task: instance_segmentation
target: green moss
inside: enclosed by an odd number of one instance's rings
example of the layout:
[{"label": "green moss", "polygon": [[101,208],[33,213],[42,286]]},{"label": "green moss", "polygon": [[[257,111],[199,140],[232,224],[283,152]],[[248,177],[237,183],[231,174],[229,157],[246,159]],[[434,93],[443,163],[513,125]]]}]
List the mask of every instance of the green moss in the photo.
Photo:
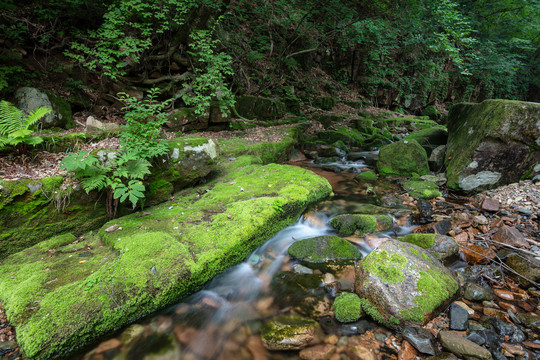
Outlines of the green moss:
[{"label": "green moss", "polygon": [[381,176],[410,176],[414,173],[424,175],[429,172],[429,167],[427,161],[427,152],[415,140],[407,141],[403,140],[382,147],[380,150],[377,164],[377,168]]},{"label": "green moss", "polygon": [[339,231],[340,235],[345,236],[349,236],[356,232],[360,234],[364,234],[389,230],[393,225],[393,221],[391,217],[386,215],[376,215],[350,214],[342,214],[331,219],[330,223],[332,227]]},{"label": "green moss", "polygon": [[395,254],[396,253],[390,254],[385,250],[375,250],[368,255],[362,262],[362,266],[364,270],[371,274],[379,277],[384,282],[395,284],[403,281],[404,279],[403,270],[408,263],[407,259],[403,255]]},{"label": "green moss", "polygon": [[[303,334],[315,334],[319,328],[318,323],[314,320],[308,319],[293,315],[283,315],[274,318],[264,324],[261,330],[261,336],[264,343],[279,343],[286,346],[288,340],[297,336],[301,336]],[[296,344],[290,344],[290,349],[297,349]]]},{"label": "green moss", "polygon": [[410,310],[403,311],[400,314],[404,319],[421,323],[424,319],[425,314],[431,313],[448,299],[452,297],[459,289],[459,285],[455,279],[449,275],[443,273],[439,270],[435,269],[431,269],[426,271],[420,271],[420,277],[417,282],[417,291],[421,293],[421,295],[415,296],[413,302],[418,305]]},{"label": "green moss", "polygon": [[344,323],[351,322],[358,320],[361,316],[361,301],[357,294],[346,292],[342,292],[334,301],[334,310],[335,316],[337,320]]},{"label": "green moss", "polygon": [[362,311],[369,315],[371,318],[381,324],[384,324],[385,322],[382,315],[377,308],[377,307],[372,304],[369,300],[365,298],[360,298],[360,303]]},{"label": "green moss", "polygon": [[360,146],[364,143],[365,139],[356,129],[350,129],[345,127],[341,127],[334,130],[329,130],[321,132],[317,134],[318,139],[328,144],[332,144],[338,141],[341,141],[348,146]]},{"label": "green moss", "polygon": [[395,316],[390,316],[390,317],[388,321],[390,324],[398,326],[399,324],[400,326],[400,320],[394,317]]},{"label": "green moss", "polygon": [[409,247],[408,249],[411,254],[415,256],[419,256],[420,253],[419,250],[416,249],[412,247]]},{"label": "green moss", "polygon": [[427,249],[431,248],[434,244],[436,234],[408,234],[399,240],[416,245],[422,248]]},{"label": "green moss", "polygon": [[330,235],[332,236],[322,236],[295,241],[289,248],[288,252],[290,256],[305,262],[315,264],[330,261],[356,260],[361,258],[362,256],[358,248],[346,240],[336,236]]},{"label": "green moss", "polygon": [[412,196],[416,198],[431,199],[442,196],[442,194],[439,190],[437,184],[431,181],[422,181],[410,180],[402,183],[403,188]]},{"label": "green moss", "polygon": [[356,176],[355,179],[363,181],[372,182],[376,181],[378,178],[377,174],[375,172],[371,171],[364,171]]}]

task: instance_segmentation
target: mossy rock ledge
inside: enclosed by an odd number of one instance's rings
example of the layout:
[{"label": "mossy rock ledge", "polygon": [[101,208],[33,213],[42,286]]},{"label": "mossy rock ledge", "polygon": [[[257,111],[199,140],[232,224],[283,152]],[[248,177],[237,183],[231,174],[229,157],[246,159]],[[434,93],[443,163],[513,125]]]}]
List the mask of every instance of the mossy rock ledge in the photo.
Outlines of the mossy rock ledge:
[{"label": "mossy rock ledge", "polygon": [[435,258],[416,245],[403,243],[397,240],[389,239],[363,259],[357,268],[355,291],[361,298],[362,310],[380,323],[392,328],[398,328],[408,325],[423,325],[454,299],[458,295],[459,285],[451,271],[445,267]]},{"label": "mossy rock ledge", "polygon": [[108,222],[99,231],[76,238],[69,234],[53,238],[6,258],[0,265],[0,297],[10,323],[15,326],[19,345],[26,357],[34,359],[48,359],[84,345],[149,313],[164,307],[195,291],[212,278],[227,268],[242,261],[251,251],[285,226],[293,223],[308,204],[331,195],[331,187],[327,180],[301,168],[284,165],[247,165],[234,169],[231,163],[228,174],[199,188],[187,189],[174,195],[176,200]]},{"label": "mossy rock ledge", "polygon": [[540,173],[540,114],[540,104],[507,100],[486,100],[479,104],[467,103],[456,104],[450,110],[448,118],[448,146],[445,157],[446,170],[448,181],[447,186],[453,189],[469,192],[477,192],[507,184],[517,182],[523,177],[532,177]]},{"label": "mossy rock ledge", "polygon": [[333,217],[330,222],[331,226],[337,230],[341,236],[349,236],[355,233],[362,235],[364,234],[387,231],[391,229],[393,225],[393,218],[387,215],[375,215],[353,214],[344,214]]}]

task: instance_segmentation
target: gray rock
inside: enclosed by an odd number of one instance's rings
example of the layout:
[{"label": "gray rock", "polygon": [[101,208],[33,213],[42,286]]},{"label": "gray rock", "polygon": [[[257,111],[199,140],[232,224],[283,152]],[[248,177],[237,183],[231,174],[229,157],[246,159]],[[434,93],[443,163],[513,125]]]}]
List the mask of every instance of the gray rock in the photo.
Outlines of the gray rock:
[{"label": "gray rock", "polygon": [[355,290],[363,300],[363,311],[385,325],[394,328],[398,326],[424,324],[443,307],[453,300],[459,289],[459,285],[453,274],[436,259],[421,248],[412,244],[406,244],[397,240],[389,239],[368,255],[357,267]]},{"label": "gray rock", "polygon": [[464,297],[468,300],[472,301],[476,301],[493,300],[494,296],[492,292],[489,288],[481,286],[475,283],[470,282],[465,285],[464,290]]},{"label": "gray rock", "polygon": [[430,355],[436,355],[437,349],[434,343],[434,338],[432,334],[427,330],[423,328],[406,326],[403,329],[401,333],[404,339],[405,339],[415,347],[419,352]]},{"label": "gray rock", "polygon": [[264,347],[270,350],[299,350],[321,342],[323,334],[321,327],[316,321],[292,315],[290,316],[278,316],[271,319],[261,328],[261,336]]},{"label": "gray rock", "polygon": [[69,129],[75,126],[70,105],[65,100],[49,91],[28,87],[21,87],[15,93],[15,98],[17,106],[27,114],[40,107],[45,107],[50,109],[53,111],[41,119],[41,125],[43,129],[57,127]]},{"label": "gray rock", "polygon": [[511,342],[519,343],[527,339],[527,336],[516,326],[512,324],[507,323],[495,317],[489,317],[481,319],[481,321],[484,326],[493,328],[499,336],[508,336]]},{"label": "gray rock", "polygon": [[467,330],[468,317],[468,313],[466,309],[455,303],[451,303],[449,314],[450,318],[450,329],[455,330],[461,330],[459,331]]},{"label": "gray rock", "polygon": [[531,314],[521,313],[517,315],[517,317],[522,324],[526,327],[540,333],[540,316],[535,314]]},{"label": "gray rock", "polygon": [[437,172],[441,171],[444,167],[445,155],[446,149],[446,145],[441,145],[433,149],[428,159],[428,164],[431,171]]},{"label": "gray rock", "polygon": [[334,317],[330,316],[322,316],[319,321],[322,328],[326,334],[336,334],[346,336],[360,335],[364,333],[368,330],[376,328],[376,326],[372,325],[369,321],[362,319],[358,321],[349,323],[341,323],[337,321]]},{"label": "gray rock", "polygon": [[451,108],[448,117],[448,148],[445,156],[447,169],[448,184],[450,188],[476,192],[519,181],[522,176],[531,169],[540,159],[540,149],[536,143],[540,137],[540,104],[506,100],[486,100],[479,104],[465,103],[457,104]]},{"label": "gray rock", "polygon": [[491,353],[485,348],[455,333],[448,331],[443,330],[439,332],[438,338],[443,348],[451,352],[457,356],[464,358],[467,360],[472,360],[476,359],[485,360],[491,359]]},{"label": "gray rock", "polygon": [[300,264],[294,264],[293,266],[293,270],[298,274],[313,274],[313,270],[307,267]]},{"label": "gray rock", "polygon": [[119,130],[119,125],[115,123],[104,123],[96,119],[92,116],[89,116],[86,121],[86,129],[89,131],[94,131],[98,130],[103,131],[115,131]]},{"label": "gray rock", "polygon": [[421,247],[440,261],[446,264],[452,263],[457,259],[459,247],[455,239],[449,236],[437,234],[409,234],[399,240],[416,245]]}]

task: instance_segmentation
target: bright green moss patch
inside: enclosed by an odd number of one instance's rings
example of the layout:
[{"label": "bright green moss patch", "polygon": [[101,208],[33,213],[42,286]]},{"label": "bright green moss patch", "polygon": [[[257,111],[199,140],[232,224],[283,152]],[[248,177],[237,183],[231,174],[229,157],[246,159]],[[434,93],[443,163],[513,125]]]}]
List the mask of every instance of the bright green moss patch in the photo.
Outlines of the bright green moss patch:
[{"label": "bright green moss patch", "polygon": [[330,224],[343,236],[348,236],[354,233],[363,234],[386,231],[393,227],[393,220],[390,216],[384,215],[374,215],[352,214],[342,214],[331,219]]},{"label": "bright green moss patch", "polygon": [[377,276],[384,282],[395,284],[404,281],[403,270],[408,262],[405,256],[398,254],[390,254],[385,250],[380,250],[382,251],[375,250],[368,255],[362,262],[363,269],[369,273]]},{"label": "bright green moss patch", "polygon": [[409,243],[413,244],[425,249],[431,248],[434,244],[436,234],[408,234],[399,240]]},{"label": "bright green moss patch", "polygon": [[358,248],[346,240],[333,235],[331,236],[322,236],[306,239],[296,241],[289,247],[288,252],[290,256],[305,262],[315,264],[330,261],[356,260],[361,259],[362,255]]},{"label": "bright green moss patch", "polygon": [[413,140],[409,141],[403,140],[382,147],[380,150],[377,164],[377,168],[381,176],[387,176],[410,177],[415,173],[423,176],[429,172],[429,168],[427,160],[427,153],[417,141]]},{"label": "bright green moss patch", "polygon": [[361,309],[361,303],[360,299],[357,294],[346,292],[342,292],[334,301],[334,310],[335,316],[337,320],[344,323],[351,322],[358,320],[362,316]]},{"label": "bright green moss patch", "polygon": [[[224,176],[195,189],[188,189],[174,195],[176,200],[131,215],[116,219],[104,225],[97,235],[86,234],[76,242],[71,234],[58,237],[34,246],[5,259],[0,267],[0,297],[10,321],[17,329],[18,341],[27,358],[45,359],[83,345],[146,314],[166,306],[191,293],[225,269],[241,261],[255,248],[285,226],[293,222],[307,204],[330,195],[332,189],[326,180],[298,167],[271,164],[266,166],[249,165],[238,168]],[[107,233],[103,230],[114,223],[123,229]]]},{"label": "bright green moss patch", "polygon": [[447,300],[453,296],[459,290],[459,285],[455,279],[449,275],[435,269],[435,270],[420,271],[420,277],[417,283],[417,291],[422,294],[417,296],[412,300],[418,306],[406,311],[402,311],[400,315],[406,320],[422,323],[425,315],[430,313],[443,304]]},{"label": "bright green moss patch", "polygon": [[385,323],[382,315],[377,308],[377,307],[372,304],[369,300],[365,298],[360,298],[360,303],[362,311],[369,315],[371,318],[381,324]]},{"label": "bright green moss patch", "polygon": [[378,178],[377,174],[375,172],[371,171],[364,171],[356,176],[355,179],[363,181],[372,182],[376,181]]},{"label": "bright green moss patch", "polygon": [[282,315],[271,319],[265,323],[261,329],[261,336],[263,343],[280,350],[297,350],[302,348],[294,342],[290,340],[296,337],[312,336],[321,330],[319,324],[314,320],[308,319],[293,315]]},{"label": "bright green moss patch", "polygon": [[439,190],[437,184],[431,181],[417,181],[409,180],[411,181],[406,181],[402,183],[403,188],[412,196],[416,198],[431,199],[442,196],[442,194]]}]

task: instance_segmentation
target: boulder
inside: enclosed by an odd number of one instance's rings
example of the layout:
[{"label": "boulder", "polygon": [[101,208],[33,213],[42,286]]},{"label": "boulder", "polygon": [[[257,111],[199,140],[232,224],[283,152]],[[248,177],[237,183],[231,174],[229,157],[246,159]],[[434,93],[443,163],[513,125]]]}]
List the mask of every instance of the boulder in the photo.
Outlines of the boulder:
[{"label": "boulder", "polygon": [[414,132],[406,136],[403,140],[416,140],[426,151],[429,157],[433,150],[439,146],[446,145],[447,142],[448,132],[445,126],[437,125],[437,126],[429,128],[422,129]]},{"label": "boulder", "polygon": [[400,141],[384,146],[380,150],[377,165],[378,172],[382,176],[410,177],[414,174],[423,175],[427,174],[429,170],[426,151],[417,141],[413,140],[409,141],[405,140]]},{"label": "boulder", "polygon": [[465,103],[457,104],[451,108],[448,118],[448,148],[446,154],[446,162],[448,183],[449,187],[458,190],[477,192],[507,184],[519,181],[524,174],[535,176],[534,166],[540,162],[540,104],[506,100],[486,100],[479,104]]},{"label": "boulder", "polygon": [[193,108],[181,108],[170,114],[165,124],[170,130],[177,131],[183,131],[181,132],[196,130],[203,130],[207,129],[209,124],[209,120],[207,116],[198,116],[195,113]]},{"label": "boulder", "polygon": [[389,239],[368,255],[360,263],[357,269],[355,291],[362,299],[362,310],[380,323],[392,328],[405,325],[415,326],[424,324],[432,318],[441,309],[451,302],[458,293],[459,285],[452,272],[442,265],[438,260],[418,246],[411,244],[405,244],[397,240]]},{"label": "boulder", "polygon": [[264,347],[270,350],[300,350],[309,346],[320,343],[323,336],[322,330],[320,326],[316,321],[292,315],[288,316],[281,315],[271,319],[261,328],[261,336]]},{"label": "boulder", "polygon": [[280,119],[285,114],[286,108],[285,104],[278,100],[268,98],[252,96],[241,96],[236,98],[236,111],[241,116],[249,119],[270,120]]},{"label": "boulder", "polygon": [[335,217],[330,221],[332,227],[333,227],[343,236],[349,236],[356,232],[357,233],[362,234],[387,231],[393,227],[393,218],[387,215],[373,215],[351,214],[343,214]]},{"label": "boulder", "polygon": [[361,259],[362,255],[358,248],[346,240],[334,235],[322,236],[299,240],[295,242],[289,247],[288,252],[290,256],[308,264],[318,264],[330,261],[344,261]]},{"label": "boulder", "polygon": [[447,146],[445,145],[439,145],[433,149],[428,159],[428,164],[431,171],[437,172],[441,171],[443,169],[445,161],[445,155]]},{"label": "boulder", "polygon": [[41,120],[41,125],[43,129],[58,127],[68,129],[75,127],[75,123],[72,116],[71,106],[65,100],[58,96],[47,90],[40,90],[36,88],[28,87],[21,87],[15,93],[15,98],[17,106],[27,114],[40,107],[45,107],[51,109],[51,113],[45,116]]},{"label": "boulder", "polygon": [[442,194],[439,190],[438,186],[435,182],[429,181],[424,181],[410,180],[404,182],[401,184],[405,191],[407,191],[412,197],[424,199],[431,199],[442,196]]},{"label": "boulder", "polygon": [[336,319],[341,322],[345,323],[357,321],[363,314],[361,308],[361,301],[357,294],[347,292],[343,292],[335,299],[334,304],[334,310]]},{"label": "boulder", "polygon": [[459,250],[458,244],[453,237],[437,234],[408,234],[399,240],[416,245],[424,249],[438,260],[444,263],[450,263],[457,259]]},{"label": "boulder", "polygon": [[328,130],[320,132],[317,135],[318,139],[328,144],[333,144],[338,141],[340,141],[344,144],[348,146],[360,146],[364,143],[365,139],[356,129],[351,129],[344,127],[340,127],[333,130]]}]

